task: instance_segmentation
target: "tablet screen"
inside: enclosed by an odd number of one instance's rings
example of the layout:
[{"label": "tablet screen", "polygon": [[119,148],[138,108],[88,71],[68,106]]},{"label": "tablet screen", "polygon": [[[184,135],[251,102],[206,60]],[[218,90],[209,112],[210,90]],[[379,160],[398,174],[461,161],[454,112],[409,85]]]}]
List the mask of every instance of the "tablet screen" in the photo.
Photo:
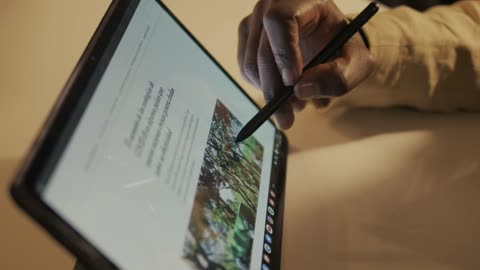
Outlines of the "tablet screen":
[{"label": "tablet screen", "polygon": [[141,0],[137,6],[101,75],[77,125],[51,176],[42,191],[42,199],[76,230],[117,266],[122,269],[267,269],[275,225],[275,194],[272,189],[271,179],[276,130],[271,123],[266,123],[251,137],[238,145],[233,142],[241,127],[259,110],[155,0]]}]

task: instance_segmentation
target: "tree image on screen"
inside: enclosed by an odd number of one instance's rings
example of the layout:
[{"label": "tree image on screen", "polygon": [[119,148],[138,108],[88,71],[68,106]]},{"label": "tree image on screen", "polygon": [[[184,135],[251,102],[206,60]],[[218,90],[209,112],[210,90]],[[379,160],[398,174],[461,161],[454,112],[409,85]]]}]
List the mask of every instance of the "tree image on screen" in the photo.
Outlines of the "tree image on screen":
[{"label": "tree image on screen", "polygon": [[255,215],[257,207],[264,147],[252,136],[239,144],[233,142],[242,125],[238,120],[218,99],[211,124],[203,161],[183,250],[183,256],[195,269],[249,269],[255,224]]}]

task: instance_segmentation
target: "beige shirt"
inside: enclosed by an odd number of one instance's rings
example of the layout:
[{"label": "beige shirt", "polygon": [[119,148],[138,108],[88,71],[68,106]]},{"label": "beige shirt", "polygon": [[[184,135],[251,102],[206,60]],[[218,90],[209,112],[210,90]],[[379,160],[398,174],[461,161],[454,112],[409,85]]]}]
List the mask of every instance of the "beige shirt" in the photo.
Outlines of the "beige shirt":
[{"label": "beige shirt", "polygon": [[480,1],[461,1],[449,6],[437,6],[422,13],[405,6],[397,8],[378,14],[363,28],[369,40],[372,55],[376,61],[376,69],[367,80],[347,95],[337,99],[331,104],[336,106],[375,107],[406,106],[422,110],[437,111],[471,110],[480,111]]}]

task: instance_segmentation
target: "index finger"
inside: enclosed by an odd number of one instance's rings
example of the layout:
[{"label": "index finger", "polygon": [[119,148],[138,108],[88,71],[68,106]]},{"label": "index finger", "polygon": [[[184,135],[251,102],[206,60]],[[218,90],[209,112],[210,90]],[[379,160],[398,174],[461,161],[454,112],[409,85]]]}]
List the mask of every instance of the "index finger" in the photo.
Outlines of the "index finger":
[{"label": "index finger", "polygon": [[268,36],[274,57],[278,68],[282,77],[283,82],[285,86],[290,86],[295,84],[302,72],[303,65],[302,54],[299,45],[300,36],[299,35],[298,23],[295,17],[295,12],[294,10],[273,6],[267,13],[264,18],[264,28]]}]

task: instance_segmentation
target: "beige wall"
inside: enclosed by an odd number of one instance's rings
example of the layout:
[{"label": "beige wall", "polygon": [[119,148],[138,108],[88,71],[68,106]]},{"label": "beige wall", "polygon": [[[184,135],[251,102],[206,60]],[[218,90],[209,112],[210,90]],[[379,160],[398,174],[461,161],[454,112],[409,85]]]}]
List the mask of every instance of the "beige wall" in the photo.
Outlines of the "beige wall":
[{"label": "beige wall", "polygon": [[24,154],[45,118],[50,108],[89,39],[107,5],[106,1],[89,0],[85,1],[33,1],[1,0],[0,5],[0,118],[0,225],[0,269],[71,269],[74,259],[69,255],[37,226],[14,206],[7,194],[7,187],[15,168]]}]

